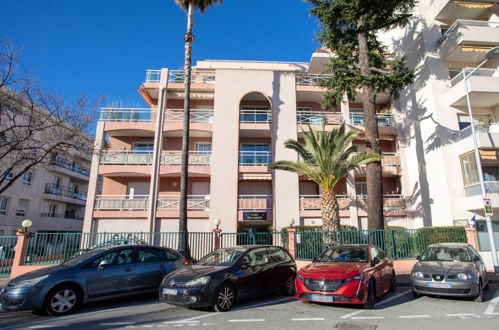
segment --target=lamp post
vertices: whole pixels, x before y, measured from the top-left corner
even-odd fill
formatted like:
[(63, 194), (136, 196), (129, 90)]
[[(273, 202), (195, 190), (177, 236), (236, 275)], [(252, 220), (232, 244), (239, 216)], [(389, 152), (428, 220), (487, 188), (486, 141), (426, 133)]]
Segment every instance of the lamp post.
[[(484, 202), (487, 197), (487, 193), (484, 181), (479, 150), (472, 113), (468, 84), (468, 79), (489, 60), (499, 58), (499, 46), (498, 46), (491, 49), (486, 53), (482, 62), (467, 74), (465, 68), (462, 72), (466, 96), (467, 104), (471, 127), (474, 147), (475, 158), (480, 184), (482, 198)], [(489, 239), (492, 258), (495, 272), (499, 273), (499, 265), (492, 225), (491, 217), (486, 212), (486, 222)]]
[(214, 224), (215, 224), (217, 230), (218, 230), (221, 223), (221, 219), (218, 218), (214, 220)]
[(295, 223), (295, 221), (292, 217), (288, 222), (291, 228), (292, 228)]
[(29, 229), (32, 225), (32, 221), (28, 219), (26, 219), (22, 221), (21, 225), (23, 228), (23, 232), (28, 232)]

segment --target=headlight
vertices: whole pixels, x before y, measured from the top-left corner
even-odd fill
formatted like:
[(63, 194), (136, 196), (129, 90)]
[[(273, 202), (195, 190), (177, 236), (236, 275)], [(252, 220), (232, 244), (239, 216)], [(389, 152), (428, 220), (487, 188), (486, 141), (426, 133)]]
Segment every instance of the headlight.
[(210, 278), (209, 276), (205, 276), (186, 282), (185, 286), (188, 287), (193, 287), (205, 285), (209, 282)]
[(342, 280), (345, 282), (345, 283), (356, 280), (362, 280), (363, 276), (363, 274), (362, 274), (360, 275), (359, 275)]
[(47, 278), (49, 276), (48, 274), (43, 276), (42, 276), (27, 280), (24, 280), (19, 282), (15, 284), (15, 287), (31, 287), (35, 285), (41, 281)]
[(418, 278), (423, 278), (424, 276), (425, 275), (421, 272), (414, 272), (413, 271), (412, 276)]
[(458, 273), (457, 276), (458, 279), (463, 280), (471, 279), (471, 276), (467, 274), (463, 273)]

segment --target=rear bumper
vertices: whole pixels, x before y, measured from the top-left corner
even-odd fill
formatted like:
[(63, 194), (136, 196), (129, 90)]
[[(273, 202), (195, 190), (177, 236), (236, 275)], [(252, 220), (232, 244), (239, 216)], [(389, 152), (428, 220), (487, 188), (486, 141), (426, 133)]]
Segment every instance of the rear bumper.
[[(444, 296), (455, 297), (474, 297), (478, 295), (479, 289), (477, 283), (469, 282), (455, 282), (437, 283), (430, 281), (414, 280), (414, 278), (411, 282), (411, 287), (413, 291), (419, 294), (428, 295)], [(439, 285), (444, 287), (435, 287), (435, 285)]]

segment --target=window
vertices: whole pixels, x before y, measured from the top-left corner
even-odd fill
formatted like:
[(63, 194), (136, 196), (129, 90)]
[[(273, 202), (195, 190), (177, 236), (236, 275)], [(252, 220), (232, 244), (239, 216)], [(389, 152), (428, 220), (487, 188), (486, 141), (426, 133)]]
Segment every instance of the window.
[(54, 187), (57, 187), (58, 188), (60, 184), (61, 178), (56, 176), (55, 178), (54, 176), (54, 182), (53, 180)]
[(366, 199), (367, 197), (367, 183), (365, 182), (357, 182), (356, 184), (355, 182), (355, 187), (356, 191), (357, 199)]
[(48, 216), (51, 217), (55, 217), (57, 213), (57, 204), (51, 204), (49, 205), (49, 209)]
[(166, 256), (164, 252), (164, 251), (157, 249), (147, 248), (145, 249), (141, 249), (139, 250), (139, 254), (138, 261), (141, 263), (154, 263), (165, 262), (166, 260)]
[(211, 143), (207, 142), (196, 142), (195, 145), (195, 149), (196, 153), (201, 154), (211, 154), (211, 147), (212, 147)]
[(473, 184), (478, 182), (479, 178), (477, 169), (476, 164), (474, 152), (470, 152), (468, 153), (460, 156), (460, 160), (463, 180), (463, 182), (465, 186)]
[(26, 213), (29, 207), (29, 200), (25, 199), (19, 199), (18, 204), (16, 211), (16, 216), (18, 217), (22, 217), (26, 216)]
[(499, 166), (483, 166), (482, 168), (484, 179), (484, 181), (499, 181)]
[(4, 172), (3, 175), (4, 175), (4, 179), (5, 181), (9, 181), (12, 180), (13, 176), (13, 173), (11, 172)]
[(6, 197), (0, 197), (0, 215), (6, 215), (7, 213), (8, 202), (8, 198)]
[(23, 178), (22, 183), (27, 185), (31, 185), (32, 177), (32, 173), (33, 172), (30, 171), (26, 172), (23, 176)]
[(266, 165), (270, 164), (271, 160), (270, 149), (270, 144), (241, 144), (240, 161), (240, 165)]
[(462, 72), (462, 69), (449, 69), (449, 77), (451, 80), (455, 77)]
[[(471, 125), (471, 121), (469, 116), (467, 115), (462, 114), (458, 115), (458, 121), (459, 129), (461, 130), (465, 129)], [(480, 122), (484, 122), (486, 123), (490, 122), (490, 115), (473, 115), (473, 117), (475, 124)]]
[(154, 143), (148, 142), (146, 143), (134, 143), (132, 147), (132, 151), (133, 150), (136, 152), (141, 152), (148, 153), (153, 151), (154, 149)]

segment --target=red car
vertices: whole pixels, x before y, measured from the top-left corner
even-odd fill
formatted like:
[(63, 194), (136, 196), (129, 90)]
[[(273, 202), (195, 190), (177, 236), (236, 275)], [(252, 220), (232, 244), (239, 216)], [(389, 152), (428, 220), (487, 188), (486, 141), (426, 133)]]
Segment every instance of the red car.
[(392, 261), (387, 258), (383, 250), (373, 245), (342, 245), (329, 248), (298, 272), (296, 279), (296, 299), (313, 302), (355, 304), (362, 304), (366, 308), (370, 309), (374, 308), (374, 302), (375, 298), (387, 292), (394, 292), (396, 287), (395, 274)]

